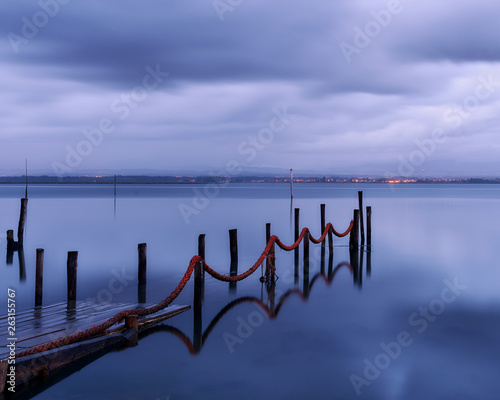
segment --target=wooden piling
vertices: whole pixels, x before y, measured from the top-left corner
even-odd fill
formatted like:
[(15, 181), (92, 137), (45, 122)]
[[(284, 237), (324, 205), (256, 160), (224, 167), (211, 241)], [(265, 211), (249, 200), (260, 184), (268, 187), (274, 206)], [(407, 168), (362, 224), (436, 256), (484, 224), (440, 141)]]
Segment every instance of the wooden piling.
[(21, 206), (19, 223), (18, 228), (18, 242), (20, 246), (22, 245), (24, 236), (24, 231), (26, 216), (28, 199), (26, 198), (22, 198), (21, 201)]
[[(295, 223), (294, 232), (294, 243), (296, 243), (299, 237), (300, 231), (299, 233), (300, 225), (300, 209), (295, 207), (294, 212), (294, 225)], [(294, 278), (295, 284), (297, 284), (299, 279), (299, 247), (297, 247), (294, 251)]]
[(68, 252), (67, 265), (67, 298), (68, 302), (76, 301), (77, 287), (77, 277), (78, 257), (78, 253), (79, 252), (75, 251)]
[(363, 246), (365, 242), (364, 222), (363, 211), (363, 191), (358, 191), (358, 196), (360, 219), (360, 225), (361, 241), (361, 245)]
[[(326, 228), (326, 205), (321, 203), (320, 207), (321, 227), (321, 236), (322, 236)], [(325, 255), (326, 251), (325, 240), (321, 242), (321, 273), (324, 273), (325, 267)]]
[(310, 240), (310, 234), (308, 230), (306, 230), (303, 240), (303, 255), (304, 271), (309, 270), (309, 252), (310, 244), (309, 246)]
[(369, 251), (371, 247), (371, 222), (372, 210), (371, 206), (367, 206), (366, 209), (366, 214), (367, 228), (366, 226), (367, 232), (367, 244)]
[(41, 306), (43, 298), (43, 276), (44, 254), (44, 249), (38, 248), (36, 251), (36, 267), (35, 300), (35, 307)]
[(231, 263), (236, 262), (237, 264), (238, 260), (238, 254), (237, 233), (237, 229), (231, 229), (229, 231), (230, 245), (230, 249)]
[(140, 243), (142, 244), (138, 244), (138, 284), (141, 285), (145, 285), (147, 281), (146, 276), (147, 278), (147, 244), (145, 243)]
[(125, 317), (125, 327), (128, 329), (132, 329), (136, 331), (134, 332), (138, 332), (138, 319), (137, 315), (129, 315)]
[(310, 234), (308, 230), (307, 230), (304, 235), (303, 242), (303, 292), (305, 297), (308, 297), (309, 293), (309, 250)]
[[(271, 235), (271, 223), (266, 223), (266, 247), (269, 242)], [(270, 267), (270, 256), (269, 256), (267, 257), (266, 258), (266, 275)]]
[(7, 245), (13, 247), (14, 243), (14, 231), (12, 230), (8, 230), (7, 233)]
[(293, 199), (293, 172), (291, 168), (290, 171), (290, 187), (291, 195), (291, 199)]
[(355, 248), (357, 249), (359, 245), (359, 210), (354, 210), (353, 217), (353, 226), (352, 230), (350, 234), (350, 248)]
[(13, 263), (13, 257), (15, 245), (14, 237), (14, 233), (13, 230), (8, 230), (7, 233), (7, 245), (6, 264), (8, 265), (12, 265)]
[(206, 235), (204, 234), (200, 234), (198, 237), (198, 255), (205, 260), (205, 243)]
[(193, 345), (196, 351), (200, 351), (202, 346), (202, 300), (204, 288), (203, 287), (203, 270), (204, 272), (202, 261), (196, 263), (194, 270), (194, 288), (193, 311)]
[[(238, 273), (238, 256), (237, 233), (237, 229), (229, 230), (230, 244), (230, 257), (231, 261), (230, 268), (230, 276), (236, 276)], [(236, 282), (230, 282), (229, 285), (230, 292), (234, 292), (236, 289)]]
[(194, 271), (194, 299), (193, 303), (196, 307), (197, 306), (201, 305), (202, 300), (203, 282), (203, 265), (201, 261), (196, 263)]
[(136, 315), (129, 315), (125, 317), (125, 328), (133, 330), (135, 334), (128, 335), (127, 346), (132, 347), (138, 345), (138, 338), (139, 340), (138, 331), (138, 316)]

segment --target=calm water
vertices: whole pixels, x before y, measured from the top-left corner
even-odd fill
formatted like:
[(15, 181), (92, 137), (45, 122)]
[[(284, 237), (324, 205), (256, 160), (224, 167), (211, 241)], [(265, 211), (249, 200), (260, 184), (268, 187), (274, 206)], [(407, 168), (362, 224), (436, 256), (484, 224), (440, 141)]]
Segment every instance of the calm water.
[[(254, 304), (243, 303), (228, 311), (211, 330), (199, 354), (192, 356), (182, 341), (171, 333), (173, 326), (192, 340), (195, 328), (192, 310), (166, 322), (168, 326), (140, 339), (139, 346), (105, 356), (35, 397), (39, 399), (306, 399), (499, 399), (499, 376), (500, 303), (498, 249), (500, 238), (500, 185), (407, 185), (403, 186), (302, 184), (294, 187), (295, 197), (292, 208), (301, 208), (301, 226), (309, 226), (317, 237), (320, 224), (319, 205), (326, 202), (327, 218), (339, 230), (345, 230), (357, 205), (357, 190), (365, 190), (365, 204), (373, 207), (373, 250), (371, 254), (371, 274), (366, 274), (367, 254), (363, 254), (362, 284), (355, 282), (349, 268), (339, 268), (330, 287), (321, 280), (316, 281), (306, 302), (293, 294), (285, 301), (276, 320), (268, 320)], [(8, 286), (18, 290), (18, 310), (34, 306), (35, 248), (45, 248), (44, 305), (65, 300), (65, 274), (67, 251), (79, 250), (78, 300), (137, 302), (137, 243), (148, 243), (148, 271), (147, 304), (161, 301), (177, 285), (197, 247), (198, 234), (207, 234), (206, 262), (219, 272), (229, 273), (229, 229), (238, 228), (240, 273), (253, 264), (265, 246), (265, 223), (272, 222), (272, 231), (287, 243), (292, 243), (291, 207), (287, 185), (238, 185), (223, 188), (207, 201), (199, 197), (205, 187), (186, 185), (121, 185), (115, 202), (112, 187), (101, 185), (30, 186), (24, 253), (26, 267), (25, 278), (21, 279), (17, 252), (11, 265), (6, 265), (6, 241), (3, 233), (0, 248), (0, 291), (6, 295)], [(259, 281), (260, 271), (238, 285), (235, 292), (207, 275), (202, 315), (203, 331), (226, 304), (243, 296), (252, 296), (270, 304), (272, 297)], [(0, 232), (17, 228), (20, 199), (24, 194), (24, 186), (0, 186)], [(276, 305), (283, 293), (295, 286), (293, 254), (277, 250)], [(334, 266), (349, 260), (347, 238), (335, 239)], [(311, 278), (320, 271), (319, 246), (312, 245)], [(190, 282), (174, 304), (192, 304), (193, 290)], [(121, 284), (109, 289), (119, 275)], [(303, 288), (301, 275), (298, 287)]]

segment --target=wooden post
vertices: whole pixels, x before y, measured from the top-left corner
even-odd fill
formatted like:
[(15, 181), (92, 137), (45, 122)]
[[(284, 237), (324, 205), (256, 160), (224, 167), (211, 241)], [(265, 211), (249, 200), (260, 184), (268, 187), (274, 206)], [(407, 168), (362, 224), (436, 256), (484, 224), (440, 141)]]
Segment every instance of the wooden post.
[(14, 231), (12, 230), (8, 230), (7, 233), (7, 245), (10, 246), (14, 247)]
[[(299, 279), (299, 247), (297, 247), (294, 251), (294, 268), (295, 266), (294, 274), (294, 278), (295, 284), (297, 284)], [(299, 208), (295, 208), (294, 223), (295, 223), (294, 238), (294, 242), (297, 242), (300, 232), (299, 233), (300, 214), (300, 210)]]
[[(229, 230), (230, 244), (230, 257), (231, 261), (230, 268), (230, 276), (236, 276), (238, 273), (238, 256), (237, 233), (237, 229)], [(236, 282), (230, 282), (229, 285), (230, 291), (233, 292), (236, 288)]]
[(137, 331), (138, 333), (138, 319), (137, 315), (129, 315), (125, 317), (125, 327), (128, 329), (134, 329), (136, 333)]
[[(326, 229), (326, 205), (321, 203), (320, 207), (321, 225), (321, 236), (322, 236)], [(324, 273), (325, 267), (325, 254), (326, 252), (325, 241), (324, 239), (321, 243), (321, 273)]]
[(12, 230), (8, 230), (7, 233), (7, 247), (6, 264), (9, 265), (13, 264), (13, 258), (15, 246), (16, 244), (14, 240), (14, 231)]
[(334, 252), (333, 245), (333, 231), (332, 227), (330, 227), (328, 233), (328, 238), (329, 252), (330, 256), (333, 256), (333, 250)]
[(127, 346), (132, 347), (137, 345), (138, 343), (139, 336), (138, 335), (138, 316), (136, 315), (129, 315), (125, 317), (125, 328), (134, 330), (135, 334), (130, 336), (127, 342)]
[(197, 306), (201, 305), (202, 299), (202, 295), (201, 297), (202, 292), (203, 282), (203, 265), (201, 261), (196, 263), (194, 271), (194, 299), (193, 303), (196, 307)]
[(354, 210), (353, 217), (353, 226), (352, 230), (350, 234), (350, 248), (355, 248), (357, 249), (359, 245), (359, 210)]
[(195, 266), (194, 273), (194, 288), (193, 311), (194, 322), (193, 325), (193, 345), (197, 353), (201, 350), (202, 342), (202, 304), (203, 282), (203, 271), (204, 271), (202, 262), (197, 262)]
[(78, 253), (79, 252), (75, 251), (68, 252), (67, 265), (67, 298), (68, 302), (76, 301), (77, 287), (77, 277), (78, 257)]
[(364, 222), (363, 213), (363, 193), (362, 191), (358, 191), (359, 211), (360, 215), (359, 220), (360, 218), (360, 225), (361, 241), (361, 245), (363, 246), (365, 242)]
[(290, 171), (290, 187), (291, 195), (291, 199), (293, 199), (293, 172), (291, 168)]
[(21, 201), (21, 206), (19, 223), (18, 228), (18, 241), (20, 247), (23, 244), (24, 232), (27, 208), (28, 199), (26, 198), (22, 198)]
[(237, 233), (237, 229), (231, 229), (230, 231), (229, 229), (230, 244), (230, 248), (231, 264), (236, 263), (237, 265), (238, 261), (238, 254)]
[(326, 206), (325, 204), (321, 204), (320, 206), (321, 222), (321, 235), (323, 234), (326, 228)]
[(147, 280), (146, 278), (147, 276), (147, 245), (146, 243), (142, 243), (138, 245), (138, 284), (141, 285), (145, 285)]
[(307, 297), (309, 293), (309, 250), (310, 234), (308, 230), (305, 233), (303, 240), (303, 278), (304, 282), (303, 289), (304, 295)]
[[(271, 235), (271, 223), (266, 223), (266, 247), (269, 242)], [(266, 256), (266, 277), (270, 267), (270, 254), (267, 258)]]
[[(198, 254), (204, 261), (205, 259), (205, 241), (206, 235), (204, 234), (200, 234), (198, 238)], [(204, 282), (205, 272), (203, 268), (202, 269), (202, 292), (201, 296), (203, 301), (204, 295)]]
[(146, 303), (146, 294), (147, 272), (147, 243), (138, 244), (138, 303)]
[(198, 255), (205, 260), (205, 241), (206, 235), (204, 234), (200, 234), (198, 238)]
[(38, 307), (42, 305), (43, 293), (43, 275), (44, 253), (44, 249), (37, 248), (36, 251), (36, 272), (35, 295), (35, 307)]
[(367, 206), (366, 209), (366, 213), (367, 225), (366, 230), (367, 228), (367, 242), (368, 250), (371, 250), (371, 222), (372, 210), (371, 206)]

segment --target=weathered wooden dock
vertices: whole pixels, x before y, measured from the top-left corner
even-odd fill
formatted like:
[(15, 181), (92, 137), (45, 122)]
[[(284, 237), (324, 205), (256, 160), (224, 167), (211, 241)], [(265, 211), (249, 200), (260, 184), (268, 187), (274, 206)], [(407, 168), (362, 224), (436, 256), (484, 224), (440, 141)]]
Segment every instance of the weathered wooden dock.
[[(37, 355), (16, 358), (16, 385), (22, 386), (34, 380), (46, 381), (48, 376), (60, 371), (63, 367), (69, 371), (77, 370), (97, 358), (118, 347), (128, 344), (135, 344), (137, 334), (144, 329), (188, 310), (190, 306), (171, 305), (157, 313), (136, 319), (136, 326), (117, 325), (108, 330), (107, 335), (102, 335), (76, 344), (63, 347)], [(139, 309), (148, 305), (142, 304), (140, 308), (136, 303), (100, 303), (92, 301), (79, 301), (77, 302), (65, 302), (43, 307), (39, 307), (21, 312), (16, 314), (15, 349), (16, 354), (24, 350), (39, 346), (52, 341), (86, 329), (103, 322), (120, 311), (132, 309)], [(0, 394), (6, 387), (7, 360), (9, 356), (9, 348), (3, 346), (0, 350)], [(0, 317), (0, 328), (4, 332), (8, 332), (8, 316)]]
[[(85, 329), (101, 323), (122, 310), (138, 308), (136, 304), (126, 303), (102, 303), (91, 301), (80, 301), (73, 303), (63, 302), (49, 306), (39, 307), (16, 314), (16, 346), (17, 352), (34, 347)], [(178, 310), (184, 310), (187, 306), (170, 306), (158, 313), (148, 316), (148, 320), (161, 315), (172, 316), (178, 314)], [(8, 333), (8, 316), (0, 317), (0, 331)], [(7, 348), (3, 347), (0, 350), (0, 360), (5, 359), (9, 353)]]

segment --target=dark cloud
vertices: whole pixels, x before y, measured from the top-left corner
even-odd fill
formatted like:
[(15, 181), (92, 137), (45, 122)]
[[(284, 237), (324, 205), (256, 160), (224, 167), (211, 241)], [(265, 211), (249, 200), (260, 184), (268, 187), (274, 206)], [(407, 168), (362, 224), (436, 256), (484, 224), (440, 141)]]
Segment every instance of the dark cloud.
[[(401, 158), (408, 158), (437, 128), (446, 131), (446, 136), (416, 169), (432, 174), (434, 164), (446, 172), (446, 160), (463, 157), (464, 174), (500, 171), (494, 155), (499, 146), (497, 107), (500, 101), (497, 84), (475, 104), (472, 99), (482, 78), (500, 82), (497, 65), (500, 43), (496, 19), (500, 7), (493, 1), (378, 1), (368, 3), (360, 1), (244, 1), (218, 14), (213, 2), (155, 1), (69, 2), (63, 5), (51, 0), (30, 3), (7, 0), (0, 5), (0, 32), (4, 40), (0, 53), (0, 65), (3, 102), (0, 118), (2, 126), (0, 156), (11, 163), (28, 156), (39, 169), (48, 168), (55, 162), (64, 162), (66, 146), (74, 148), (86, 137), (81, 131), (96, 128), (104, 117), (112, 120), (115, 128), (75, 169), (108, 167), (127, 168), (127, 149), (144, 140), (138, 163), (151, 168), (184, 168), (186, 148), (217, 169), (231, 159), (242, 158), (240, 146), (269, 126), (274, 109), (285, 106), (297, 117), (260, 150), (248, 164), (310, 169), (317, 165), (318, 154), (333, 154), (320, 164), (326, 172), (382, 173), (398, 169)], [(44, 17), (42, 4), (59, 4), (34, 36), (11, 47), (12, 34), (23, 36), (23, 26)], [(143, 99), (126, 104), (126, 99), (141, 97), (140, 87), (151, 68), (169, 72), (169, 76)], [(167, 163), (156, 149), (176, 147)], [(48, 150), (41, 156), (35, 146), (43, 137)], [(13, 141), (20, 144), (11, 152)], [(346, 47), (354, 51), (346, 55)]]

